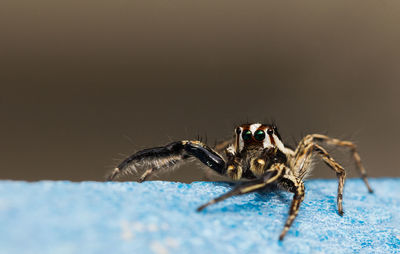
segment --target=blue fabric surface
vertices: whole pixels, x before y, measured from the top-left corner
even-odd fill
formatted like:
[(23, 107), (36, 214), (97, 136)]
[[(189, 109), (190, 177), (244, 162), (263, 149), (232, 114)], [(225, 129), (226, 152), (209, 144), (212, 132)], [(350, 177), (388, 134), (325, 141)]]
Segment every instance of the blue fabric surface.
[(344, 217), (337, 215), (336, 196), (337, 180), (311, 180), (306, 183), (306, 197), (298, 216), (283, 242), (279, 242), (278, 238), (287, 216), (292, 194), (280, 191), (265, 193), (255, 193), (234, 197), (212, 206), (199, 213), (195, 211), (196, 207), (233, 188), (227, 183), (197, 182), (190, 184), (157, 181), (141, 183), (128, 182), (118, 183), (83, 182), (79, 183), (46, 181), (33, 183), (9, 181), (0, 181), (0, 253), (154, 253), (158, 254), (171, 253), (370, 253), (400, 253), (400, 179), (372, 179), (371, 184), (376, 193), (370, 195), (360, 179), (350, 179), (346, 182), (344, 196)]

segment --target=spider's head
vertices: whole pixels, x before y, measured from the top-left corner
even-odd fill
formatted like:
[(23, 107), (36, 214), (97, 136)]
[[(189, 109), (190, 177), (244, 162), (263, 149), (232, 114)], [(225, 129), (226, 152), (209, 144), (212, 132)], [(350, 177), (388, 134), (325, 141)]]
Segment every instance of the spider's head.
[(283, 145), (281, 138), (277, 130), (277, 127), (273, 125), (269, 125), (257, 123), (252, 124), (245, 124), (238, 126), (235, 130), (236, 135), (235, 146), (235, 150), (240, 153), (244, 149), (257, 149), (272, 148), (276, 147), (281, 148)]

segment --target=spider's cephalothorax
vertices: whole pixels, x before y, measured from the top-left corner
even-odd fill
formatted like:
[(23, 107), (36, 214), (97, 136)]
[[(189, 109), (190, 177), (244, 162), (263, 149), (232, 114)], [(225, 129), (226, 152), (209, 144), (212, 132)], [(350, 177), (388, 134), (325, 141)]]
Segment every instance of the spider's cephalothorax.
[(202, 210), (209, 205), (219, 202), (229, 197), (261, 190), (270, 185), (275, 185), (294, 194), (288, 217), (279, 239), (283, 239), (297, 215), (300, 205), (304, 198), (305, 192), (303, 181), (311, 170), (312, 157), (316, 153), (336, 173), (339, 182), (337, 199), (338, 213), (343, 214), (342, 202), (345, 171), (343, 167), (335, 161), (319, 143), (346, 147), (350, 149), (363, 180), (370, 192), (373, 192), (368, 183), (365, 170), (361, 163), (355, 144), (349, 141), (343, 141), (320, 134), (314, 134), (308, 135), (302, 139), (295, 150), (285, 147), (275, 125), (256, 124), (246, 124), (236, 127), (234, 138), (221, 143), (211, 148), (199, 141), (190, 141), (186, 140), (171, 143), (165, 146), (142, 150), (125, 159), (120, 165), (111, 172), (107, 179), (111, 181), (120, 175), (133, 172), (139, 167), (147, 169), (138, 181), (142, 182), (155, 172), (165, 168), (170, 167), (191, 158), (196, 158), (219, 174), (227, 176), (235, 180), (244, 179), (250, 179), (227, 193), (199, 207), (198, 211)]

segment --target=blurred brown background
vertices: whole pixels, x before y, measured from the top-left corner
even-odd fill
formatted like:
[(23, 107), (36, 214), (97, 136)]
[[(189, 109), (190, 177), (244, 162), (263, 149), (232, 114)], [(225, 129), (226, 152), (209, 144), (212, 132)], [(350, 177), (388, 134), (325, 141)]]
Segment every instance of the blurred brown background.
[[(399, 114), (400, 76), (400, 1), (353, 1), (237, 1), (135, 0), (97, 1), (2, 0), (0, 11), (0, 179), (14, 179), (37, 180), (43, 179), (102, 180), (106, 172), (114, 167), (126, 156), (140, 149), (165, 144), (173, 140), (195, 138), (199, 134), (212, 145), (215, 140), (230, 137), (235, 125), (247, 121), (276, 122), (284, 139), (292, 145), (306, 133), (317, 132), (355, 141), (359, 145), (361, 157), (371, 177), (400, 176), (397, 164), (400, 122)], [(189, 181), (204, 179), (204, 174), (195, 163), (154, 179)], [(350, 176), (358, 176), (347, 153), (336, 151), (339, 160), (351, 171)], [(313, 175), (317, 177), (336, 177), (325, 165), (319, 164)]]

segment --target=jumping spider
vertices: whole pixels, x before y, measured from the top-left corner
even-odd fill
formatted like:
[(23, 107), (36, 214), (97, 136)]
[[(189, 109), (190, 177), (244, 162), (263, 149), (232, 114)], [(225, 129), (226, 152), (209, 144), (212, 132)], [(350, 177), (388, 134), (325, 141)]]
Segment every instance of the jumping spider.
[[(219, 144), (211, 148), (199, 141), (192, 141), (186, 140), (171, 143), (165, 146), (142, 150), (125, 159), (120, 165), (111, 172), (107, 179), (111, 181), (122, 174), (131, 173), (138, 167), (148, 168), (138, 181), (142, 182), (155, 172), (175, 165), (190, 158), (196, 158), (219, 174), (227, 176), (234, 180), (249, 179), (225, 194), (201, 206), (196, 210), (200, 211), (209, 206), (235, 195), (240, 195), (260, 190), (268, 186), (275, 185), (294, 194), (288, 216), (283, 230), (278, 239), (282, 240), (292, 224), (298, 213), (299, 207), (305, 196), (304, 180), (311, 170), (312, 156), (316, 154), (335, 172), (338, 178), (338, 186), (337, 203), (339, 215), (343, 215), (342, 200), (344, 183), (346, 174), (344, 168), (334, 160), (322, 146), (317, 143), (346, 147), (350, 149), (359, 171), (368, 191), (372, 193), (372, 190), (368, 183), (365, 170), (362, 164), (354, 143), (333, 138), (319, 134), (306, 135), (300, 142), (295, 150), (290, 149), (283, 143), (276, 126), (257, 123), (252, 124), (244, 124), (235, 128), (235, 134), (232, 139)], [(225, 156), (220, 155), (224, 150)]]

